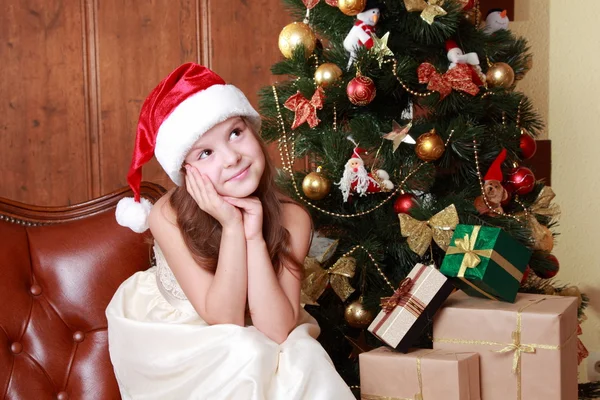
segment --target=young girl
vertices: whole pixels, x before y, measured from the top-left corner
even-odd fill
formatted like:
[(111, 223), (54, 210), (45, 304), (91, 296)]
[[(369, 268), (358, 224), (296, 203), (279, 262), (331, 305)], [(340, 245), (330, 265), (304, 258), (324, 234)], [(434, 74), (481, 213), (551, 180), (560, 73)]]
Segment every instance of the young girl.
[[(140, 233), (149, 227), (154, 238), (155, 267), (136, 273), (120, 286), (107, 308), (109, 351), (122, 397), (126, 399), (344, 400), (355, 398), (334, 368), (328, 355), (315, 339), (319, 333), (318, 324), (300, 306), (302, 263), (308, 251), (311, 233), (311, 218), (301, 207), (287, 199), (276, 189), (273, 179), (274, 169), (259, 138), (260, 117), (240, 91), (203, 66), (190, 63), (178, 67), (153, 90), (143, 105), (138, 125), (134, 155), (127, 179), (136, 197), (120, 200), (116, 212), (118, 223)], [(142, 166), (154, 155), (177, 187), (158, 200), (154, 207), (139, 195)]]

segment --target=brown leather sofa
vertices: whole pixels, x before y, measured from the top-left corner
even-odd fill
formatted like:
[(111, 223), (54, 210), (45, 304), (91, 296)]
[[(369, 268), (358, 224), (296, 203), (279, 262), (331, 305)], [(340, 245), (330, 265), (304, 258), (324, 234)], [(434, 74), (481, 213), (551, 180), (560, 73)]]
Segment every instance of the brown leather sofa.
[[(151, 241), (149, 235), (140, 235), (117, 225), (114, 216), (114, 210), (119, 199), (131, 194), (126, 188), (98, 199), (68, 207), (39, 207), (27, 205), (0, 198), (0, 398), (11, 400), (75, 399), (100, 400), (121, 399), (107, 350), (107, 323), (104, 311), (113, 294), (121, 283), (136, 271), (150, 267)], [(141, 195), (155, 202), (165, 191), (159, 185), (143, 183)]]

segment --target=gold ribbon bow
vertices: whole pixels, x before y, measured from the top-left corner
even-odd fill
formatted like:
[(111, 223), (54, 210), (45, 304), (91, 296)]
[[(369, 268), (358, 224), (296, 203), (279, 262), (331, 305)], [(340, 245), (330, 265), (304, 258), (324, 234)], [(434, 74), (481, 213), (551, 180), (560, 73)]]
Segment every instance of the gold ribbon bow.
[(283, 107), (295, 112), (295, 117), (292, 125), (292, 129), (295, 129), (304, 123), (307, 122), (312, 129), (320, 123), (320, 120), (317, 116), (317, 109), (322, 109), (325, 96), (323, 89), (319, 86), (313, 95), (310, 101), (303, 96), (299, 91), (297, 93), (286, 100)]
[(528, 210), (532, 213), (549, 217), (553, 219), (557, 219), (560, 215), (560, 207), (555, 204), (551, 204), (556, 195), (551, 187), (545, 186), (540, 192), (532, 205)]
[(322, 269), (320, 264), (314, 257), (306, 257), (304, 263), (306, 278), (302, 281), (301, 296), (301, 301), (303, 304), (318, 305), (317, 300), (326, 289), (329, 283), (336, 294), (344, 301), (355, 291), (350, 284), (349, 279), (355, 275), (356, 262), (353, 257), (341, 257), (332, 267), (327, 270)]
[(430, 0), (427, 2), (424, 0), (404, 0), (405, 7), (408, 12), (421, 11), (421, 18), (429, 24), (431, 25), (434, 21), (437, 16), (443, 16), (448, 13), (441, 7), (444, 3), (444, 0)]
[(403, 297), (407, 295), (410, 291), (414, 284), (411, 278), (407, 277), (400, 282), (398, 289), (395, 290), (392, 296), (386, 297), (381, 298), (381, 306), (384, 311), (388, 313), (394, 310), (399, 304)]
[(475, 226), (471, 235), (465, 234), (464, 239), (455, 239), (455, 246), (449, 247), (447, 253), (448, 254), (465, 254), (459, 271), (457, 275), (458, 278), (464, 278), (467, 269), (476, 268), (481, 262), (481, 257), (491, 258), (494, 250), (493, 249), (479, 250), (475, 250), (475, 245), (481, 226)]
[(513, 360), (512, 371), (515, 374), (519, 373), (520, 375), (521, 357), (522, 353), (534, 353), (537, 351), (533, 345), (521, 344), (521, 332), (519, 326), (518, 330), (512, 332), (513, 342), (502, 349), (495, 352), (502, 353), (507, 353), (514, 352)]
[(433, 239), (438, 246), (445, 251), (449, 246), (454, 230), (459, 222), (458, 215), (454, 203), (433, 216), (427, 221), (420, 221), (413, 218), (407, 214), (398, 214), (402, 236), (408, 238), (407, 241), (411, 250), (420, 256), (424, 255), (432, 240)]

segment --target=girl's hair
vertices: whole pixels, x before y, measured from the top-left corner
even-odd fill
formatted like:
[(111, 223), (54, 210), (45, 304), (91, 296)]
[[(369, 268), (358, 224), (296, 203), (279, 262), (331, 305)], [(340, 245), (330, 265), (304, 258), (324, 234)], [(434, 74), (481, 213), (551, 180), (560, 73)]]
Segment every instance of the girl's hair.
[[(275, 168), (267, 153), (265, 144), (248, 124), (248, 127), (259, 141), (265, 160), (265, 167), (258, 186), (253, 195), (260, 199), (263, 209), (263, 234), (272, 264), (277, 274), (283, 265), (291, 270), (294, 274), (301, 277), (303, 268), (291, 255), (290, 234), (282, 223), (282, 203), (296, 203), (290, 200), (282, 200), (283, 196), (275, 182)], [(176, 215), (178, 225), (180, 229), (185, 243), (198, 265), (212, 272), (216, 271), (218, 262), (222, 228), (219, 222), (209, 214), (200, 209), (195, 201), (188, 192), (184, 184), (176, 188), (169, 199), (170, 204)], [(181, 173), (186, 173), (183, 165)]]

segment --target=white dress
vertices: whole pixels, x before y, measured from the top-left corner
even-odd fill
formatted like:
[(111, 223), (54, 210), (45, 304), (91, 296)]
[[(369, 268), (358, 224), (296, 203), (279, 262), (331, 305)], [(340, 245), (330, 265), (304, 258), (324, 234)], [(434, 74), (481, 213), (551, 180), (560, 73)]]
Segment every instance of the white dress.
[(316, 321), (304, 310), (297, 326), (290, 334), (286, 341), (279, 345), (252, 326), (243, 327), (231, 324), (208, 325), (195, 311), (178, 284), (159, 248), (156, 244), (154, 249), (157, 265), (145, 271), (137, 272), (120, 285), (107, 308), (109, 353), (123, 399), (204, 400), (347, 400), (356, 398), (336, 371), (327, 353), (316, 340), (320, 330)]

